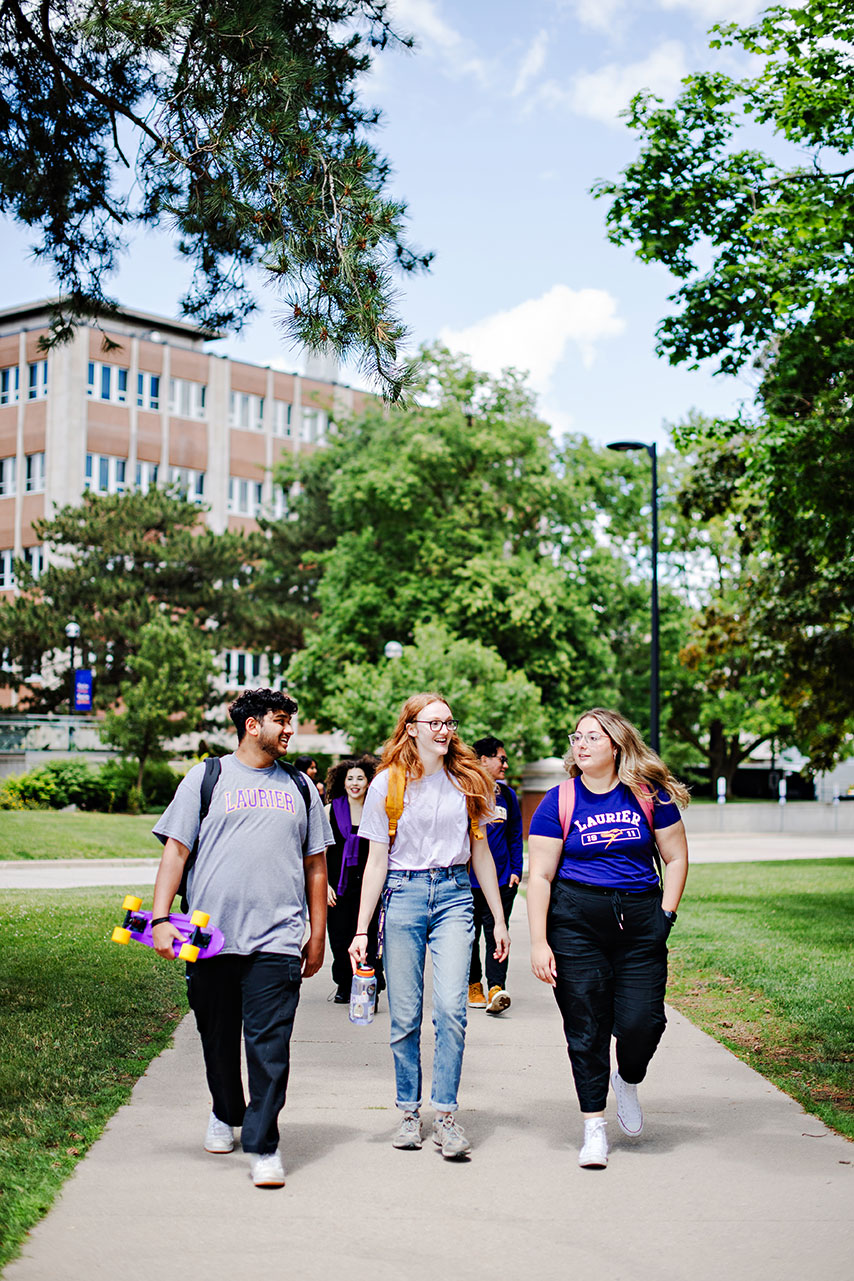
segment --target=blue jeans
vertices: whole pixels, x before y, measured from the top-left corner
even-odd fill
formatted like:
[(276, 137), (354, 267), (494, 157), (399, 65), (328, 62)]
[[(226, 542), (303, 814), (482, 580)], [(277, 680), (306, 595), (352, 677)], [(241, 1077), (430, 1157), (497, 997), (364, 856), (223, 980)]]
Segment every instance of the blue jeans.
[(405, 1112), (416, 1112), (421, 1105), (422, 1079), (420, 1048), (426, 950), (429, 945), (433, 969), (433, 1021), (435, 1040), (431, 1103), (435, 1111), (456, 1111), (465, 1039), (468, 975), (474, 930), (472, 895), (465, 865), (429, 870), (388, 872), (383, 895), (385, 911), (384, 936), (384, 958), (391, 1026), (391, 1046), (395, 1067), (397, 1107)]

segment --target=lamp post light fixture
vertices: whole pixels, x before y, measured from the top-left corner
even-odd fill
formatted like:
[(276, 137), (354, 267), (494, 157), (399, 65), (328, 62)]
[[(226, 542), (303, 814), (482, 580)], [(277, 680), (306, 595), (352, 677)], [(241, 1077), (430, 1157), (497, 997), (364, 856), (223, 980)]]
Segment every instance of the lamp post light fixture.
[(74, 696), (75, 686), (75, 641), (80, 638), (81, 630), (80, 625), (71, 619), (66, 625), (65, 630), (65, 634), (70, 646), (70, 683), (69, 714), (73, 715), (75, 708), (75, 700)]
[(621, 452), (644, 450), (648, 453), (651, 461), (652, 513), (652, 565), (651, 610), (650, 675), (650, 745), (656, 753), (660, 753), (659, 698), (659, 612), (658, 589), (658, 509), (657, 486), (657, 452), (655, 443), (635, 441), (619, 441), (607, 444), (609, 449)]

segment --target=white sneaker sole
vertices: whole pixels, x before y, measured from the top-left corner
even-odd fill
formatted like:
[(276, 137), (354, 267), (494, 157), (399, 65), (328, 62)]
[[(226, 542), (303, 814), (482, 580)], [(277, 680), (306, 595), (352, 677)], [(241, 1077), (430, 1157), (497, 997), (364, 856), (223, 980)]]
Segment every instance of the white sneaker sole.
[(501, 992), (497, 993), (487, 1005), (487, 1012), (493, 1014), (499, 1014), (505, 1011), (511, 1004), (511, 998), (507, 992), (502, 990)]

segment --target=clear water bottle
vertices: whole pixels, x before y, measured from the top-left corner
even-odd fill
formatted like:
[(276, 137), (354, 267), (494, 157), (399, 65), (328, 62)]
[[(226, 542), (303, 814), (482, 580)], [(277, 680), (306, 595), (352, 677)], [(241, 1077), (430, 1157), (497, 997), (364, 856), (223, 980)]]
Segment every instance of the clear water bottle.
[(351, 1022), (361, 1025), (370, 1024), (374, 1018), (377, 982), (374, 969), (366, 966), (357, 968), (353, 976), (350, 995), (349, 1016)]

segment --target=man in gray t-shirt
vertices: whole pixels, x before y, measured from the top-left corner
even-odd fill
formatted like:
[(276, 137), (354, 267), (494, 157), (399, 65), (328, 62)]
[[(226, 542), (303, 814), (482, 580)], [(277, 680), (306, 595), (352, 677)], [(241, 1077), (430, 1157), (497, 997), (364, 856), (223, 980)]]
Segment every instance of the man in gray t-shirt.
[[(165, 844), (153, 899), (153, 940), (159, 955), (170, 957), (177, 932), (168, 917), (187, 860), (198, 839), (197, 855), (189, 874), (187, 892), (191, 910), (204, 910), (226, 938), (222, 954), (188, 966), (188, 995), (200, 1032), (213, 1104), (205, 1140), (205, 1150), (220, 1153), (234, 1150), (233, 1126), (242, 1126), (242, 1147), (250, 1156), (253, 1179), (257, 1186), (282, 1186), (284, 1174), (278, 1152), (278, 1115), (285, 1101), (289, 1066), (289, 1045), (302, 977), (310, 977), (322, 966), (326, 923), (326, 846), (332, 843), (332, 832), (315, 787), (304, 779), (311, 800), (308, 806), (294, 776), (278, 763), (288, 749), (296, 703), (281, 692), (264, 689), (244, 692), (229, 709), (239, 737), (236, 752), (223, 758), (207, 815), (200, 825), (201, 787), (205, 766), (194, 766), (183, 780), (153, 833)], [(240, 1067), (241, 1028), (246, 1051), (250, 1099), (246, 1106)], [(310, 932), (304, 943), (307, 918)]]

